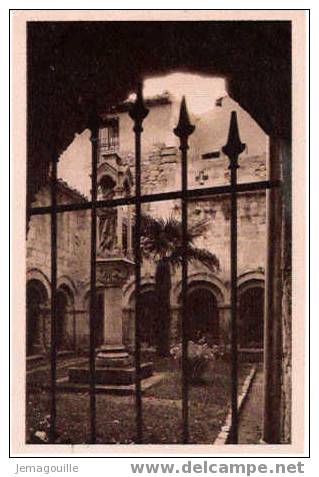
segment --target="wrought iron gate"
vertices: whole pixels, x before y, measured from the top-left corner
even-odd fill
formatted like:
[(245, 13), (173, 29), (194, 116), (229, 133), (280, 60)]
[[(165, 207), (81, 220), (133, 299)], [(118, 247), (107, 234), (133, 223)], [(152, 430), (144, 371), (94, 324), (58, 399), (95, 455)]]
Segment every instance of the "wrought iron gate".
[(130, 111), (130, 115), (134, 123), (135, 145), (135, 196), (104, 200), (97, 200), (97, 185), (98, 141), (100, 124), (99, 115), (92, 113), (89, 126), (91, 133), (92, 154), (91, 175), (91, 201), (85, 203), (57, 204), (57, 170), (58, 154), (53, 150), (51, 162), (51, 207), (30, 207), (27, 211), (27, 216), (49, 214), (51, 218), (51, 391), (50, 441), (54, 444), (56, 437), (56, 385), (57, 349), (57, 213), (91, 209), (90, 313), (90, 352), (89, 356), (90, 378), (90, 441), (93, 445), (96, 441), (96, 403), (95, 380), (95, 348), (96, 342), (94, 320), (97, 307), (96, 280), (96, 259), (97, 207), (116, 207), (126, 205), (135, 205), (135, 233), (134, 248), (135, 270), (135, 361), (136, 374), (135, 385), (136, 419), (136, 443), (143, 443), (143, 412), (141, 390), (141, 328), (140, 324), (141, 292), (141, 204), (176, 199), (180, 199), (182, 204), (182, 375), (182, 419), (183, 425), (182, 442), (186, 444), (189, 440), (189, 417), (188, 340), (188, 264), (186, 252), (188, 223), (188, 201), (192, 199), (223, 194), (230, 197), (231, 209), (231, 369), (231, 399), (232, 421), (229, 443), (238, 443), (238, 414), (237, 409), (238, 379), (237, 312), (237, 193), (264, 190), (279, 184), (268, 181), (261, 181), (237, 184), (238, 156), (243, 152), (245, 145), (241, 143), (238, 129), (236, 113), (232, 111), (227, 144), (223, 148), (223, 152), (229, 157), (230, 185), (192, 189), (188, 189), (188, 165), (187, 161), (188, 139), (195, 129), (190, 123), (184, 97), (181, 103), (179, 121), (174, 133), (180, 139), (181, 161), (181, 190), (179, 191), (141, 195), (141, 139), (143, 130), (142, 125), (148, 111), (144, 104), (142, 93), (142, 85), (140, 84), (137, 93), (137, 98)]

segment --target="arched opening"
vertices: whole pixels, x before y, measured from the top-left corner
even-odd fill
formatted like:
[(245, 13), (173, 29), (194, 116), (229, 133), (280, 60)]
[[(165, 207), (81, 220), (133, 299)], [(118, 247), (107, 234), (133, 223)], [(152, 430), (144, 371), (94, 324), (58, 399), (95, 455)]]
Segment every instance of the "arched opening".
[[(102, 345), (104, 341), (104, 293), (102, 289), (97, 289), (96, 294), (96, 311), (94, 317), (95, 344), (98, 346)], [(88, 325), (90, 322), (90, 294), (88, 293), (85, 299), (85, 307), (87, 311), (88, 321)]]
[(73, 349), (75, 345), (74, 330), (75, 323), (74, 322), (75, 319), (74, 314), (74, 298), (73, 293), (69, 286), (63, 283), (59, 287), (57, 291), (56, 300), (56, 344), (58, 350), (66, 350)]
[(197, 288), (190, 291), (188, 298), (189, 326), (189, 336), (191, 340), (197, 340), (202, 337), (205, 337), (210, 343), (218, 343), (219, 339), (219, 315), (216, 297), (211, 291), (206, 288)]
[(44, 340), (46, 312), (48, 297), (48, 295), (45, 287), (39, 280), (33, 279), (27, 282), (27, 313), (26, 336), (26, 353), (28, 357), (43, 351), (45, 345)]
[(114, 188), (116, 184), (112, 177), (108, 175), (103, 175), (105, 176), (102, 176), (98, 183), (99, 191), (100, 194), (102, 198), (106, 199), (107, 198), (111, 198), (114, 192)]
[(68, 303), (67, 296), (64, 291), (58, 289), (56, 297), (56, 345), (58, 350), (67, 349), (69, 344), (68, 341)]
[(146, 291), (141, 294), (141, 342), (149, 346), (155, 346), (156, 344), (157, 323), (156, 322), (156, 314), (155, 312), (157, 305), (156, 295), (154, 291)]
[(264, 306), (264, 289), (260, 286), (253, 286), (242, 292), (239, 297), (239, 343), (242, 348), (263, 348)]

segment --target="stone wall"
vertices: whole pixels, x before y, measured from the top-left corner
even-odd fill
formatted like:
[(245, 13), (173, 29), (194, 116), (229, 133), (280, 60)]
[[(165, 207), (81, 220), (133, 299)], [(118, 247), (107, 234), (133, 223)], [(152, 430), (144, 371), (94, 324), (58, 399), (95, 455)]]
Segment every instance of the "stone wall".
[[(190, 142), (188, 179), (190, 188), (200, 188), (229, 183), (228, 159), (221, 151), (222, 145), (226, 142), (231, 110), (235, 109), (238, 114), (240, 134), (247, 147), (239, 160), (238, 180), (247, 182), (266, 179), (267, 137), (245, 111), (229, 98), (223, 98), (218, 107), (200, 117), (190, 116), (196, 128)], [(178, 119), (179, 102), (168, 96), (166, 103), (153, 106), (145, 120), (142, 138), (142, 194), (179, 190), (181, 182), (180, 154), (177, 137), (172, 133)], [(87, 342), (89, 330), (88, 323), (88, 297), (90, 269), (90, 211), (78, 211), (58, 215), (58, 286), (64, 280), (72, 291), (76, 316), (76, 331), (78, 343)], [(207, 226), (196, 242), (197, 247), (206, 248), (217, 256), (220, 262), (220, 271), (214, 274), (219, 285), (211, 288), (222, 294), (222, 306), (229, 304), (230, 258), (230, 205), (228, 196), (215, 196), (189, 202), (189, 226), (199, 221), (207, 220)], [(238, 201), (238, 267), (239, 275), (257, 271), (263, 272), (265, 265), (265, 192), (239, 194)], [(27, 259), (29, 268), (41, 270), (50, 283), (50, 216), (31, 217), (27, 246)], [(126, 112), (119, 112), (119, 155), (131, 168), (134, 178), (134, 138), (131, 120)], [(181, 218), (180, 200), (147, 204), (143, 204), (142, 211), (157, 216)], [(58, 203), (66, 203), (84, 200), (81, 195), (60, 183)], [(143, 260), (142, 278), (154, 284), (155, 269), (153, 261)], [(173, 318), (172, 329), (177, 337), (179, 313), (178, 292), (172, 291), (172, 306), (176, 308)], [(124, 327), (128, 342), (132, 337), (132, 324), (128, 323), (134, 316), (131, 311), (124, 311)], [(190, 281), (200, 274), (209, 274), (209, 270), (199, 264), (191, 264), (189, 270)], [(50, 201), (49, 188), (40, 191), (34, 205), (48, 205)], [(173, 276), (172, 290), (178, 290), (181, 280), (180, 269)], [(207, 160), (203, 159), (202, 155), (212, 151), (219, 151), (219, 157)], [(222, 315), (228, 320), (227, 313), (223, 311)]]
[[(68, 301), (66, 317), (66, 330), (69, 342), (73, 344), (74, 320), (76, 320), (76, 332), (80, 341), (82, 336), (88, 336), (87, 313), (83, 311), (83, 297), (88, 285), (90, 273), (90, 211), (75, 211), (57, 214), (57, 288), (64, 291)], [(26, 249), (27, 271), (27, 280), (36, 279), (45, 284), (49, 297), (50, 295), (51, 271), (51, 220), (50, 215), (35, 215), (30, 218)], [(63, 184), (58, 183), (58, 203), (65, 203), (78, 202), (84, 200), (80, 195), (76, 195)], [(41, 189), (37, 195), (33, 206), (50, 205), (50, 190), (48, 186)], [(45, 323), (45, 344), (49, 347), (50, 339), (50, 313), (47, 309)]]
[[(260, 128), (238, 104), (226, 96), (219, 102), (219, 106), (199, 117), (191, 116), (191, 120), (196, 127), (194, 134), (190, 138), (190, 147), (188, 153), (188, 178), (189, 188), (201, 188), (229, 184), (230, 176), (228, 166), (230, 161), (221, 151), (222, 145), (226, 144), (231, 111), (236, 110), (238, 115), (239, 129), (242, 141), (246, 143), (246, 149), (239, 159), (238, 182), (250, 182), (266, 179), (266, 167), (268, 151), (268, 138)], [(142, 140), (142, 193), (147, 194), (180, 190), (181, 184), (181, 170), (179, 145), (173, 133), (173, 129), (177, 122), (179, 103), (172, 98), (171, 103), (152, 109), (146, 119)], [(229, 320), (230, 283), (230, 197), (220, 195), (189, 202), (189, 226), (206, 219), (207, 227), (201, 236), (196, 241), (196, 245), (215, 253), (220, 262), (220, 271), (214, 274), (221, 285), (223, 308), (220, 313), (224, 328)], [(266, 222), (265, 191), (240, 194), (238, 198), (238, 275), (248, 277), (256, 271), (262, 280), (265, 267), (266, 245)], [(142, 211), (155, 216), (167, 218), (171, 215), (180, 220), (181, 216), (181, 205), (179, 199), (157, 203), (143, 204)], [(133, 147), (131, 131), (122, 133), (121, 126), (126, 128), (128, 124), (127, 113), (119, 113), (120, 135), (120, 155), (130, 166), (134, 176), (134, 156), (128, 147)], [(181, 275), (180, 270), (176, 270), (172, 277), (172, 307), (178, 307), (179, 294), (173, 291), (180, 289)], [(203, 265), (193, 264), (189, 268), (190, 283), (200, 274), (210, 273)], [(154, 279), (155, 267), (153, 261), (143, 261), (142, 276), (150, 275), (150, 284)], [(162, 126), (160, 140), (151, 143), (148, 131), (153, 130), (157, 119)], [(172, 335), (177, 336), (179, 312), (174, 312), (172, 319)], [(218, 152), (218, 157), (206, 160), (201, 157), (211, 151)], [(130, 310), (130, 319), (134, 319), (134, 311)], [(128, 320), (127, 313), (124, 321)]]

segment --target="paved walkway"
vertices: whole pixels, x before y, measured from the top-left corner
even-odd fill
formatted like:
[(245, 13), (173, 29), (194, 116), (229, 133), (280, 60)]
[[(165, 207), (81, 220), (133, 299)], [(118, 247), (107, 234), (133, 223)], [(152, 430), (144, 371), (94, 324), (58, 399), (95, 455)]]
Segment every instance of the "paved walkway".
[(239, 444), (259, 444), (262, 434), (262, 414), (263, 392), (263, 371), (258, 370), (252, 385), (249, 395), (241, 413), (239, 420), (238, 437)]

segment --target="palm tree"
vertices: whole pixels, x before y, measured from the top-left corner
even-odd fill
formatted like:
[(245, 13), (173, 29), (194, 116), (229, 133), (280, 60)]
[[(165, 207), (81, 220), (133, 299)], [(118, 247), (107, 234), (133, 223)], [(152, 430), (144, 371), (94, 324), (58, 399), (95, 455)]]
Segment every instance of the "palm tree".
[[(182, 223), (171, 216), (169, 219), (155, 218), (148, 215), (142, 215), (141, 226), (141, 244), (144, 257), (149, 258), (154, 260), (156, 264), (155, 281), (155, 289), (157, 301), (157, 307), (155, 320), (156, 326), (157, 348), (160, 355), (165, 356), (169, 354), (170, 305), (171, 275), (171, 271), (182, 264)], [(210, 270), (215, 271), (219, 269), (219, 261), (217, 257), (206, 249), (197, 248), (194, 243), (195, 238), (201, 234), (207, 225), (207, 222), (201, 222), (196, 224), (188, 229), (186, 254), (189, 262), (199, 262), (207, 266)]]

